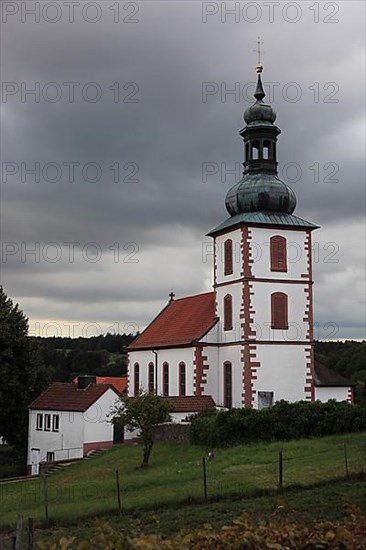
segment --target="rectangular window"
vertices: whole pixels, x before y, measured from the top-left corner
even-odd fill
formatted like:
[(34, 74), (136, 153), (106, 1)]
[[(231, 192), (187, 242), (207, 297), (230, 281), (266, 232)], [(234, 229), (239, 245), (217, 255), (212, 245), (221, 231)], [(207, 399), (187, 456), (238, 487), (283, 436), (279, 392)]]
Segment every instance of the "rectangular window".
[(53, 452), (47, 452), (46, 457), (46, 462), (54, 462), (55, 460), (55, 453)]
[(270, 240), (270, 251), (271, 271), (283, 272), (287, 272), (287, 242), (285, 238), (281, 236), (273, 236)]
[(58, 432), (59, 430), (59, 416), (58, 414), (54, 414), (52, 420), (52, 431), (54, 432)]
[(228, 331), (233, 329), (233, 324), (232, 303), (232, 296), (227, 294), (224, 298), (223, 308), (224, 310), (224, 331)]
[(39, 413), (36, 418), (36, 430), (42, 430), (43, 428), (43, 414)]
[(274, 393), (272, 392), (264, 392), (259, 391), (258, 394), (258, 409), (261, 409), (271, 407), (273, 404), (274, 397)]
[(229, 239), (225, 241), (224, 246), (224, 275), (229, 275), (233, 273), (233, 243), (231, 239)]
[(271, 295), (271, 329), (288, 329), (288, 297), (285, 293), (277, 292)]
[(169, 394), (169, 367), (168, 363), (164, 363), (163, 366), (163, 394), (164, 396), (168, 396)]
[(44, 429), (46, 431), (51, 431), (51, 415), (49, 414), (45, 414), (45, 418)]

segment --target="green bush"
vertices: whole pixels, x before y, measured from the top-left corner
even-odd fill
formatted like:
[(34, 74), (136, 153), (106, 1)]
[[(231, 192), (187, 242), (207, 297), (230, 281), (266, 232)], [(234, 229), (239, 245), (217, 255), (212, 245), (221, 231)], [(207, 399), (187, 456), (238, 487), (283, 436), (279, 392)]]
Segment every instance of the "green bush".
[(366, 407), (358, 405), (351, 405), (346, 402), (337, 402), (333, 400), (326, 403), (317, 402), (311, 403), (303, 401), (295, 403), (289, 403), (285, 401), (279, 401), (272, 407), (260, 410), (246, 408), (223, 411), (203, 412), (193, 417), (191, 424), (191, 443), (213, 447), (231, 446), (249, 442), (260, 441), (289, 440), (310, 437), (314, 437), (366, 430)]

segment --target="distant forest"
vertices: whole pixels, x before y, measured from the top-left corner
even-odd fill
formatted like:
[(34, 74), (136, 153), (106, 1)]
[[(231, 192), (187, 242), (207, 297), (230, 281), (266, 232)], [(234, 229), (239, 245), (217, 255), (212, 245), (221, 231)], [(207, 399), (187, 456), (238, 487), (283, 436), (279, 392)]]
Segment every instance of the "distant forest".
[(51, 382), (69, 382), (77, 375), (86, 374), (104, 376), (123, 376), (127, 375), (127, 355), (125, 350), (128, 344), (132, 342), (136, 337), (136, 335), (128, 334), (109, 334), (87, 338), (81, 337), (74, 339), (66, 337), (31, 337), (39, 344), (43, 357), (44, 363), (48, 371)]
[[(126, 346), (135, 339), (137, 335), (127, 334), (109, 334), (97, 336), (98, 337), (72, 339), (72, 338), (51, 337), (47, 338), (38, 337), (34, 338), (40, 345), (45, 363), (52, 381), (68, 382), (78, 374), (87, 374), (105, 376), (125, 376), (127, 372), (127, 361)], [(315, 357), (331, 369), (349, 379), (356, 384), (356, 393), (357, 401), (366, 403), (366, 341), (324, 342), (318, 340), (315, 344)]]

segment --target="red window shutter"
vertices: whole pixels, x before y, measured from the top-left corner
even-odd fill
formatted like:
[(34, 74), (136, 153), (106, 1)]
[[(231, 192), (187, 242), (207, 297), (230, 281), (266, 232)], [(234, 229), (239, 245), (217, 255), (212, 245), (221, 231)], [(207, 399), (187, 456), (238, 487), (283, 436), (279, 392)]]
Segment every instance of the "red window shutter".
[(288, 297), (286, 294), (279, 292), (271, 294), (271, 325), (272, 329), (288, 329)]
[(287, 242), (285, 238), (281, 236), (275, 236), (270, 238), (270, 251), (271, 267), (271, 271), (287, 272)]
[(233, 273), (233, 243), (231, 239), (229, 239), (225, 241), (224, 246), (224, 275), (229, 275)]
[(224, 330), (232, 330), (233, 326), (232, 311), (232, 296), (227, 294), (224, 298)]

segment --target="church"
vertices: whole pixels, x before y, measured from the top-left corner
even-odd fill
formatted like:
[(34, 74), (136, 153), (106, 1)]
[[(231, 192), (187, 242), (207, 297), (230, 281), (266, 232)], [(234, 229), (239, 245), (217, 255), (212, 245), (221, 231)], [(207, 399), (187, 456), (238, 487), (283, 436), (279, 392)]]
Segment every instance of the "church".
[[(276, 114), (273, 108), (264, 101), (265, 93), (261, 78), (263, 67), (259, 63), (255, 69), (258, 74), (254, 104), (244, 112), (245, 128), (239, 132), (244, 142), (244, 169), (242, 179), (229, 190), (226, 197), (226, 206), (229, 217), (208, 233), (214, 242), (213, 292), (176, 299), (172, 293), (166, 306), (128, 348), (128, 396), (135, 396), (141, 389), (168, 397), (178, 404), (180, 413), (194, 413), (210, 404), (216, 407), (252, 407), (258, 409), (270, 406), (281, 399), (291, 402), (335, 399), (353, 402), (353, 388), (347, 380), (314, 361), (313, 310), (312, 233), (318, 226), (295, 215), (296, 195), (277, 175), (277, 139), (281, 131), (275, 124)], [(291, 246), (299, 251), (295, 262), (288, 254)]]

